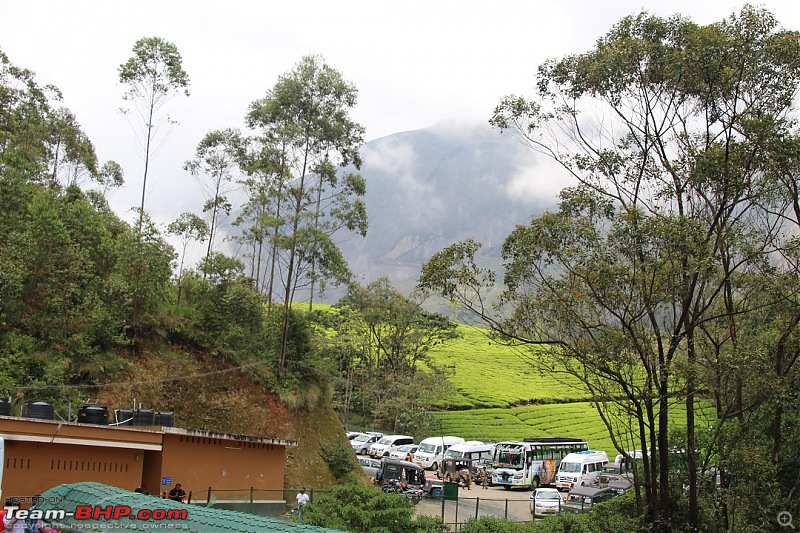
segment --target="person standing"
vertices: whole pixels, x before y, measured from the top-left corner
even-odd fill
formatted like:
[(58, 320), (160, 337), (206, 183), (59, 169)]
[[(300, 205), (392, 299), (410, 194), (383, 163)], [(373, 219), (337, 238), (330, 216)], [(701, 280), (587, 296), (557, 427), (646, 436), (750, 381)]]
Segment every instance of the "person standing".
[(182, 502), (186, 494), (182, 487), (180, 483), (176, 483), (173, 489), (169, 493), (169, 499), (180, 502)]
[(465, 467), (459, 471), (460, 476), (464, 483), (467, 490), (471, 490), (471, 486), (472, 476), (470, 470)]
[(480, 474), (480, 483), (483, 489), (488, 489), (488, 471), (487, 473), (486, 467), (483, 467)]
[(306, 493), (306, 489), (302, 488), (300, 492), (296, 495), (298, 513), (298, 517), (300, 521), (304, 520), (303, 510), (306, 504), (309, 502), (310, 498)]

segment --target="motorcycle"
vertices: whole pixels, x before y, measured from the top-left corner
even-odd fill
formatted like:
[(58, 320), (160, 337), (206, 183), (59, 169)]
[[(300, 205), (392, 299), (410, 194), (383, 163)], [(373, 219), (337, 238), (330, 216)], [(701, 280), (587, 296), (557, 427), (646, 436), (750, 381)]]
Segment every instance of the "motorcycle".
[(424, 495), (424, 491), (421, 489), (412, 487), (401, 481), (396, 479), (390, 479), (383, 483), (382, 490), (386, 493), (391, 493), (400, 494), (408, 497), (412, 502), (417, 503)]

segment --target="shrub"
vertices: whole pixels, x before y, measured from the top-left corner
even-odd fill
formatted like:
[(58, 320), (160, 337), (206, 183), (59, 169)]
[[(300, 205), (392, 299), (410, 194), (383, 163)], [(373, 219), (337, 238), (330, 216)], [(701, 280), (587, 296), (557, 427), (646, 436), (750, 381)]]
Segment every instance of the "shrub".
[(352, 448), (340, 439), (335, 439), (325, 442), (322, 446), (320, 454), (335, 477), (339, 480), (355, 468)]

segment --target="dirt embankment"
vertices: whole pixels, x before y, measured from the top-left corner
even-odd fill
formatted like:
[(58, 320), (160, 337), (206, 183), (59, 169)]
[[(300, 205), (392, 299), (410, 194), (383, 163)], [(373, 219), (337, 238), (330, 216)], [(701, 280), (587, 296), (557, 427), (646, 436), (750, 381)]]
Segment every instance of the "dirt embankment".
[[(288, 447), (284, 486), (288, 488), (326, 488), (338, 483), (320, 454), (324, 444), (347, 442), (340, 420), (328, 402), (324, 401), (310, 409), (291, 412), (280, 401), (279, 397), (253, 381), (232, 363), (180, 351), (167, 353), (138, 355), (130, 358), (133, 370), (128, 376), (118, 379), (115, 385), (101, 390), (97, 402), (112, 409), (132, 409), (134, 401), (143, 408), (175, 412), (175, 426), (186, 428), (257, 436), (297, 441), (298, 447)], [(353, 470), (352, 481), (367, 482), (357, 465)]]

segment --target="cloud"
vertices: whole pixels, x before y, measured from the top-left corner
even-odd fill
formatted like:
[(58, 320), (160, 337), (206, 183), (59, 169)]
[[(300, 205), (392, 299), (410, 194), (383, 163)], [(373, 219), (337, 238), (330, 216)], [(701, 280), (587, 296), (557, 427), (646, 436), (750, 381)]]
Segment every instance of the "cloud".
[(393, 138), (385, 141), (366, 146), (362, 149), (362, 156), (365, 166), (386, 174), (397, 176), (405, 187), (422, 190), (423, 184), (417, 181), (414, 176), (414, 170), (417, 160), (417, 155), (412, 146), (397, 139)]
[(565, 187), (575, 185), (575, 180), (555, 161), (543, 155), (535, 153), (532, 149), (521, 145), (515, 157), (515, 171), (507, 183), (505, 192), (510, 199), (530, 206), (543, 207), (554, 206), (557, 202), (559, 192)]

